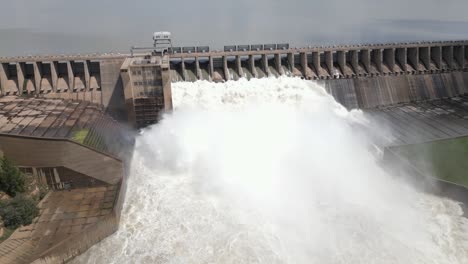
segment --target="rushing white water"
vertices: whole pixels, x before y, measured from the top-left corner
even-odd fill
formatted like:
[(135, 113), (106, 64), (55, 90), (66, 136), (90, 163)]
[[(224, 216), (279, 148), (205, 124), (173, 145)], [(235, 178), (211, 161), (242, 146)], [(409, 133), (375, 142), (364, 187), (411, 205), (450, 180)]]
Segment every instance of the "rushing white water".
[(74, 260), (75, 263), (361, 263), (468, 263), (468, 225), (459, 205), (452, 201), (417, 192), (379, 167), (376, 154), (371, 148), (372, 142), (355, 128), (356, 123), (365, 126), (369, 124), (360, 111), (348, 112), (321, 88), (312, 82), (289, 78), (230, 82), (219, 84), (204, 82), (172, 84), (175, 110), (159, 124), (146, 130), (138, 137), (119, 231)]

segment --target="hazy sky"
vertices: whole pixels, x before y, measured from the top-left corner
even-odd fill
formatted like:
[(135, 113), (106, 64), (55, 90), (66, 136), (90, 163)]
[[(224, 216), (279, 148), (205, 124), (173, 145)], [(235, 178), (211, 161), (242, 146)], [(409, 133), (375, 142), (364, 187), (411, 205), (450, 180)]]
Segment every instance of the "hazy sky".
[(148, 0), (0, 0), (0, 56), (45, 53), (109, 51), (127, 51), (131, 45), (151, 44), (151, 32), (163, 30), (171, 31), (176, 45), (208, 45), (215, 49), (230, 44), (246, 44), (286, 42), (296, 46), (347, 43), (382, 42), (414, 40), (468, 39), (468, 0), (462, 0), (306, 0), (242, 0), (228, 1), (200, 0), (196, 1), (174, 0), (166, 1)]

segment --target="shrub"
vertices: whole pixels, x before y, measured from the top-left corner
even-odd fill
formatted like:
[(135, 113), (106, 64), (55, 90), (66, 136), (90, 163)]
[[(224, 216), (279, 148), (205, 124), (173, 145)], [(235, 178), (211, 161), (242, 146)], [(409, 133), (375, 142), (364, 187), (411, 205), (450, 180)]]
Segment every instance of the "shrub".
[(38, 200), (41, 201), (47, 194), (49, 190), (49, 189), (47, 185), (40, 185), (39, 188), (39, 193)]
[(13, 197), (20, 193), (25, 191), (26, 185), (26, 178), (19, 170), (10, 160), (5, 157), (0, 158), (0, 191), (2, 191)]
[(8, 201), (4, 201), (0, 202), (0, 215), (4, 222), (5, 227), (9, 228), (14, 229), (22, 225), (27, 225), (31, 224), (33, 219), (39, 214), (39, 210), (37, 206), (35, 201), (25, 196), (21, 195), (17, 195), (12, 199)]

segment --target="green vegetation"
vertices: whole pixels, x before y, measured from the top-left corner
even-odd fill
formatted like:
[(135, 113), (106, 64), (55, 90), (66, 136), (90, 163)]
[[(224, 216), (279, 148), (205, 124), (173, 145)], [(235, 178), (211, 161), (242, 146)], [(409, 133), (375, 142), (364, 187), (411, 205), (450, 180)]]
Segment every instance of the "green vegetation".
[(37, 207), (36, 202), (32, 199), (23, 195), (16, 195), (13, 199), (6, 201), (0, 201), (0, 216), (2, 217), (5, 227), (11, 229), (15, 229), (20, 226), (25, 225), (31, 224), (33, 219), (39, 214), (39, 210)]
[[(1, 157), (0, 160), (0, 191), (8, 194), (7, 199), (0, 200), (0, 217), (5, 227), (5, 233), (0, 239), (2, 241), (9, 237), (12, 232), (19, 226), (31, 224), (33, 219), (38, 216), (39, 212), (37, 205), (37, 201), (43, 198), (47, 192), (47, 188), (41, 186), (37, 186), (33, 178), (28, 178), (14, 165), (12, 161), (5, 157)], [(32, 194), (33, 190), (37, 190), (37, 194)]]
[(1, 243), (10, 237), (11, 235), (14, 231), (14, 229), (5, 228), (4, 231), (3, 235), (0, 238), (0, 243)]
[(416, 167), (423, 172), (432, 172), (435, 177), (466, 186), (468, 186), (468, 137), (461, 137), (463, 138), (450, 139), (421, 144), (402, 146), (394, 149), (398, 154), (407, 159)]
[(82, 129), (75, 132), (74, 133), (72, 137), (72, 141), (73, 140), (81, 144), (83, 144), (85, 139), (87, 136), (89, 132), (89, 130), (87, 129)]
[(49, 189), (47, 185), (42, 184), (37, 188), (39, 188), (39, 192), (36, 198), (39, 202), (40, 201), (46, 196), (49, 191)]
[(26, 181), (25, 177), (13, 163), (8, 159), (8, 158), (4, 157), (0, 159), (0, 190), (13, 197), (18, 193), (24, 192), (26, 189)]
[(106, 148), (105, 142), (103, 137), (98, 133), (94, 130), (84, 129), (80, 129), (82, 130), (75, 131), (72, 136), (71, 138), (76, 142), (82, 144), (90, 146), (99, 150), (102, 150)]

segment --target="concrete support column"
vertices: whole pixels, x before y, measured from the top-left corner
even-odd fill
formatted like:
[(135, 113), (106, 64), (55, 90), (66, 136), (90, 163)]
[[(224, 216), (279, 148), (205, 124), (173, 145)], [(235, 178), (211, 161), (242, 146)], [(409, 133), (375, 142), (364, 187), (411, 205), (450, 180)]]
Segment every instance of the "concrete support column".
[(25, 81), (24, 68), (24, 64), (22, 63), (16, 63), (17, 74), (18, 88), (18, 93), (19, 95), (22, 94), (25, 88)]
[(369, 73), (371, 72), (370, 61), (371, 63), (370, 54), (370, 50), (366, 49), (360, 51), (360, 61), (364, 66), (366, 72)]
[(8, 77), (6, 73), (7, 72), (6, 67), (6, 65), (8, 64), (0, 63), (0, 93), (1, 95), (5, 95), (6, 93), (7, 84), (8, 80)]
[(420, 60), (424, 66), (427, 70), (430, 70), (430, 51), (429, 47), (422, 47), (420, 48), (419, 49), (419, 56)]
[(287, 55), (289, 67), (291, 74), (294, 70), (295, 66), (294, 54), (292, 53), (288, 53)]
[(435, 46), (437, 47), (432, 47), (430, 52), (431, 58), (439, 69), (443, 68), (442, 67), (442, 56), (441, 47)]
[(52, 86), (53, 92), (57, 92), (58, 77), (57, 70), (57, 62), (51, 61), (50, 64), (51, 74)]
[(223, 56), (223, 69), (225, 77), (225, 79), (226, 81), (231, 80), (230, 72), (229, 72), (227, 60), (227, 56)]
[(244, 74), (242, 68), (241, 58), (238, 54), (238, 56), (236, 56), (236, 68), (240, 78), (244, 77)]
[(307, 70), (308, 66), (307, 58), (307, 54), (303, 52), (301, 52), (300, 55), (300, 62), (302, 70), (302, 73), (304, 77), (308, 79), (308, 74)]
[(181, 67), (180, 65), (181, 69), (182, 77), (184, 81), (188, 81), (187, 78), (186, 71), (185, 62), (184, 58), (181, 58)]
[[(169, 111), (173, 109), (172, 100), (171, 78), (171, 76), (170, 71), (167, 67), (162, 69), (161, 74), (163, 91), (164, 103), (164, 110)], [(168, 61), (170, 59), (168, 58), (164, 58)]]
[(211, 55), (209, 58), (209, 73), (211, 80), (213, 79), (214, 75), (214, 69), (213, 58)]
[(458, 65), (457, 66), (458, 69), (462, 69), (464, 66), (465, 51), (463, 46), (455, 46), (454, 49), (454, 58)]
[(281, 62), (281, 58), (280, 54), (275, 54), (274, 56), (275, 68), (280, 75), (281, 75), (285, 74), (282, 72)]
[(68, 81), (69, 91), (67, 92), (73, 92), (74, 88), (75, 90), (74, 79), (74, 75), (72, 63), (74, 62), (68, 61), (66, 62), (67, 66)]
[(359, 67), (359, 51), (355, 50), (352, 50), (351, 53), (351, 65), (354, 70), (355, 74), (360, 74)]
[(328, 69), (331, 76), (333, 76), (334, 72), (333, 61), (333, 55), (331, 51), (325, 51), (325, 63)]
[(411, 65), (416, 71), (419, 71), (419, 57), (418, 48), (408, 48), (407, 51), (408, 61)]
[(379, 73), (383, 73), (382, 60), (382, 53), (381, 49), (374, 49), (376, 50), (372, 50), (372, 58), (371, 58), (373, 63), (375, 64), (377, 69)]
[(464, 46), (464, 52), (465, 56), (464, 60), (465, 60), (463, 64), (463, 68), (467, 68), (468, 66), (467, 64), (468, 60), (468, 46)]
[(453, 69), (453, 47), (451, 46), (444, 46), (446, 47), (442, 47), (442, 54), (443, 58), (447, 64), (449, 68), (449, 69)]
[(41, 90), (42, 72), (42, 63), (40, 62), (33, 62), (34, 75), (35, 85), (35, 90), (36, 94), (39, 94)]
[(85, 89), (86, 91), (90, 91), (90, 77), (89, 62), (90, 61), (86, 60), (82, 63), (84, 63), (84, 69), (85, 85)]
[(394, 67), (395, 65), (395, 50), (394, 48), (390, 48), (388, 49), (384, 49), (383, 54), (383, 61), (392, 73), (396, 72), (395, 71)]
[(199, 81), (202, 78), (201, 73), (199, 61), (199, 57), (195, 57), (195, 64), (196, 76)]
[[(135, 102), (134, 104), (133, 88), (131, 74), (132, 76), (132, 69), (128, 64), (124, 66), (122, 67), (124, 67), (122, 71), (120, 71), (120, 78), (122, 81), (124, 101), (124, 103), (126, 107), (127, 119), (129, 124), (134, 125), (132, 126), (137, 127), (136, 121)], [(164, 95), (164, 90), (163, 93)]]
[(338, 66), (339, 66), (342, 73), (345, 74), (346, 64), (346, 52), (344, 51), (337, 51), (337, 58)]
[(320, 55), (318, 52), (313, 52), (312, 55), (312, 64), (316, 71), (316, 74), (319, 78), (321, 74)]
[(268, 63), (268, 59), (266, 54), (262, 54), (262, 65), (264, 72), (268, 75), (266, 76), (270, 76), (271, 75), (269, 69)]
[(253, 55), (249, 55), (249, 67), (253, 76), (256, 78), (258, 78), (258, 74), (255, 68), (255, 64), (254, 57)]
[(407, 61), (406, 48), (397, 48), (396, 51), (396, 60), (400, 65), (403, 71), (407, 72)]

